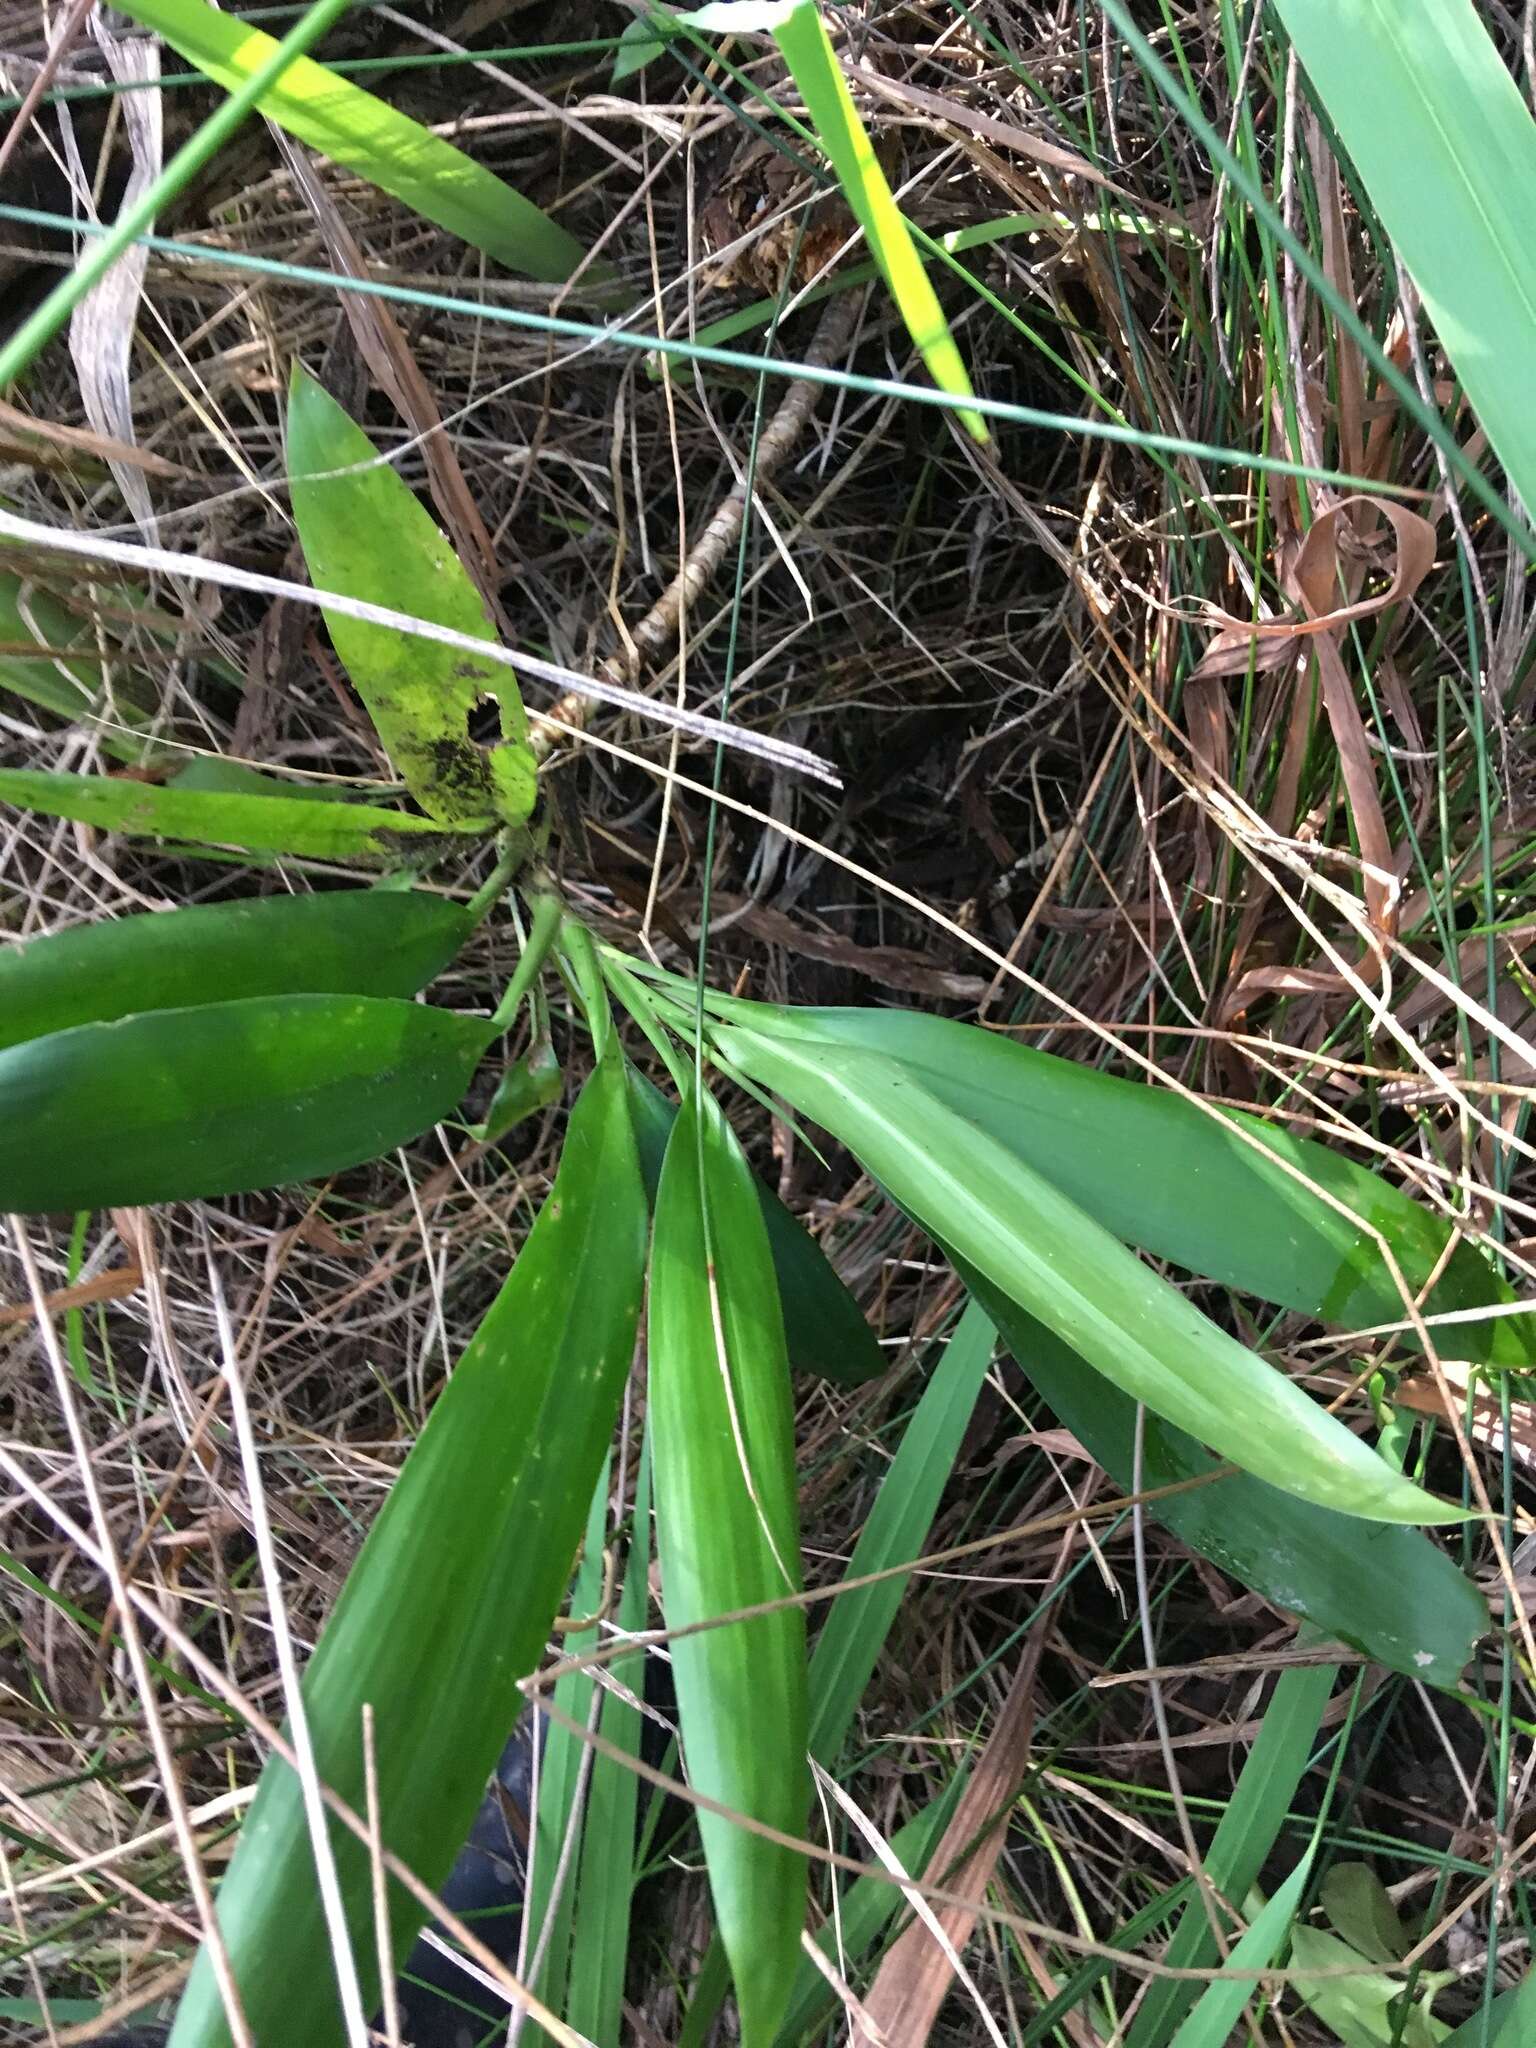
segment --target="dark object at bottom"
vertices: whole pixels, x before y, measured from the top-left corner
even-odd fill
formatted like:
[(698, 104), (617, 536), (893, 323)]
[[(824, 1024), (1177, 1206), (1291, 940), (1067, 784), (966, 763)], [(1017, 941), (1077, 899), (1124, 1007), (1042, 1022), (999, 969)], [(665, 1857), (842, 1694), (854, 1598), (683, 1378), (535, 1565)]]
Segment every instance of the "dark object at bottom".
[[(526, 1714), (514, 1729), (498, 1765), (496, 1778), (479, 1810), (468, 1840), (441, 1891), (442, 1900), (505, 1964), (515, 1965), (525, 1892), (532, 1767), (532, 1724)], [(402, 2039), (413, 2048), (498, 2048), (505, 2035), (506, 2003), (476, 1982), (449, 1955), (419, 1939), (397, 1981)], [(169, 2026), (140, 2026), (101, 2037), (95, 2048), (166, 2048)], [(257, 2048), (283, 2048), (280, 2042), (261, 2042)]]

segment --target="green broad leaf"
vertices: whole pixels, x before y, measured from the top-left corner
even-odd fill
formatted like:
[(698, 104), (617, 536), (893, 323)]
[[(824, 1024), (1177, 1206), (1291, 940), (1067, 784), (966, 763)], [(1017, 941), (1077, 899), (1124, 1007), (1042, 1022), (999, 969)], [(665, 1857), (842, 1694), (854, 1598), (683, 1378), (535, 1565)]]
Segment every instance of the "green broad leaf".
[(1536, 2035), (1536, 1971), (1531, 1971), (1520, 1985), (1491, 1999), (1485, 2008), (1462, 2023), (1445, 2041), (1444, 2048), (1525, 2048)]
[[(287, 422), (287, 460), (293, 513), (315, 589), (383, 606), (494, 644), (496, 635), (479, 593), (440, 529), (403, 480), (340, 406), (296, 364), (292, 374)], [(455, 826), (527, 820), (537, 799), (537, 779), (521, 697), (508, 667), (391, 627), (368, 624), (323, 606), (333, 643), (414, 799), (434, 818)], [(484, 696), (499, 701), (506, 744), (482, 750), (469, 735), (468, 719)]]
[[(647, 1217), (620, 1065), (611, 1057), (601, 1062), (576, 1103), (555, 1184), (509, 1277), (440, 1397), (367, 1539), (304, 1676), (304, 1701), (321, 1777), (361, 1812), (364, 1802), (361, 1706), (373, 1705), (382, 1837), (430, 1886), (439, 1887), (463, 1842), (520, 1704), (519, 1681), (537, 1666), (562, 1599), (631, 1362), (643, 1282)], [(216, 1904), (254, 2040), (287, 2048), (335, 2048), (342, 2037), (339, 2006), (298, 1782), (284, 1763), (269, 1761)], [(368, 1851), (336, 1822), (330, 1831), (366, 2004), (378, 1990)], [(230, 2038), (206, 1954), (199, 1955), (172, 2032), (172, 2048), (229, 2048)], [(412, 1899), (390, 1886), (390, 1950), (399, 1964), (423, 1918)]]
[(123, 778), (0, 768), (0, 804), (128, 835), (325, 860), (367, 857), (395, 859), (412, 852), (424, 852), (458, 828), (410, 814), (359, 803), (320, 801), (297, 797), (240, 795), (160, 786)]
[[(299, 57), (258, 101), (259, 111), (294, 137), (401, 201), (406, 207), (515, 271), (549, 283), (564, 282), (584, 256), (582, 245), (536, 206), (484, 167), (404, 114), (310, 58)], [(133, 0), (122, 11), (161, 37), (216, 84), (233, 92), (257, 71), (277, 46), (268, 34), (199, 0)]]
[[(113, 728), (141, 724), (148, 710), (125, 690), (122, 670), (115, 662), (110, 686), (92, 625), (43, 588), (8, 570), (0, 570), (0, 687), (66, 720), (90, 726), (102, 751), (119, 762), (138, 763), (148, 754), (149, 744)], [(142, 678), (132, 679), (142, 691)]]
[(1409, 1952), (1410, 1937), (1382, 1880), (1369, 1865), (1354, 1860), (1333, 1864), (1319, 1887), (1319, 1903), (1332, 1928), (1359, 1953), (1377, 1964), (1390, 1965), (1398, 1962)]
[(414, 1138), (453, 1111), (493, 1034), (489, 1021), (405, 1001), (328, 993), (261, 997), (144, 1013), (56, 1032), (0, 1051), (0, 1210), (34, 1213), (148, 1204), (229, 1194), (328, 1175), (362, 1163)]
[[(1291, 1989), (1336, 2036), (1345, 2048), (1440, 2048), (1450, 2035), (1450, 2027), (1433, 2017), (1429, 2006), (1438, 1989), (1455, 1978), (1455, 1972), (1428, 1972), (1419, 1980), (1425, 1988), (1403, 2015), (1400, 2009), (1405, 1987), (1403, 1976), (1379, 1974), (1367, 1959), (1337, 1936), (1300, 1924), (1291, 1931)], [(1349, 1976), (1322, 1974), (1351, 1969)]]
[[(1272, 1963), (1291, 1931), (1314, 1855), (1310, 1848), (1232, 1948), (1225, 1965), (1236, 1973), (1264, 1969)], [(1208, 1984), (1174, 2039), (1173, 2048), (1228, 2048), (1245, 2008), (1260, 1994), (1258, 1984), (1240, 1976), (1229, 1979), (1219, 1978)]]
[(1434, 1498), (1396, 1472), (1292, 1382), (1229, 1336), (1046, 1179), (980, 1127), (957, 1115), (898, 1063), (879, 1054), (797, 1034), (777, 1036), (737, 1026), (715, 1032), (714, 1043), (736, 1069), (839, 1137), (911, 1218), (1117, 1387), (1235, 1463), (1297, 1497), (1373, 1520), (1442, 1523), (1465, 1518), (1462, 1508)]
[[(1254, 1742), (1203, 1861), (1210, 1887), (1239, 1907), (1254, 1887), (1275, 1844), (1310, 1760), (1338, 1670), (1334, 1664), (1296, 1666), (1280, 1673)], [(1170, 1976), (1152, 1980), (1138, 2007), (1126, 2038), (1128, 2048), (1163, 2048), (1201, 1995), (1198, 1982)], [(1219, 1967), (1221, 1961), (1205, 1900), (1189, 1898), (1161, 1960), (1171, 1970)]]
[(1318, 98), (1329, 116), (1403, 265), (1413, 277), (1435, 329), (1498, 456), (1528, 509), (1536, 503), (1536, 419), (1529, 401), (1528, 365), (1536, 323), (1536, 256), (1529, 228), (1536, 215), (1536, 122), (1473, 0), (1276, 0), (1277, 10)]
[(359, 891), (276, 896), (127, 917), (72, 929), (0, 950), (0, 1048), (91, 1022), (107, 1022), (138, 1013), (278, 994), (345, 994), (405, 998), (434, 978), (467, 940), (474, 923), (464, 907), (424, 893)]
[[(685, 1104), (669, 1142), (656, 1202), (649, 1300), (649, 1417), (653, 1444), (663, 1611), (669, 1629), (684, 1629), (801, 1591), (793, 1425), (786, 1354), (769, 1245), (750, 1168), (711, 1097)], [(804, 1608), (787, 1605), (749, 1621), (726, 1622), (674, 1640), (671, 1649), (685, 1764), (690, 1785), (735, 1813), (798, 1837), (804, 1830), (809, 1802)], [(735, 1982), (744, 2048), (768, 2048), (783, 2014), (797, 1966), (807, 1887), (803, 1857), (720, 1815), (701, 1809), (698, 1819), (718, 1925)]]
[[(771, 30), (794, 78), (850, 208), (861, 228), (915, 346), (938, 387), (960, 398), (974, 397), (973, 389), (939, 301), (852, 98), (814, 0), (764, 7), (727, 0), (679, 18), (697, 29), (719, 32)], [(984, 419), (972, 410), (958, 414), (975, 440), (984, 444), (990, 437)]]
[[(1210, 1111), (1168, 1090), (1110, 1076), (977, 1027), (904, 1010), (844, 1009), (785, 1011), (745, 1003), (721, 1009), (772, 1032), (878, 1051), (898, 1061), (932, 1095), (991, 1135), (1120, 1239), (1214, 1281), (1333, 1324), (1356, 1328), (1403, 1321), (1403, 1298), (1366, 1225), (1384, 1239), (1416, 1298), (1440, 1275), (1423, 1308), (1433, 1314), (1500, 1305), (1515, 1299), (1472, 1246), (1460, 1243), (1445, 1260), (1450, 1225), (1376, 1173), (1331, 1149), (1239, 1112)], [(1446, 1354), (1520, 1369), (1536, 1362), (1536, 1317), (1504, 1315), (1450, 1326), (1439, 1339)]]
[[(1142, 1480), (1147, 1491), (1198, 1479), (1207, 1482), (1149, 1504), (1147, 1510), (1186, 1546), (1261, 1596), (1377, 1662), (1442, 1689), (1454, 1690), (1477, 1641), (1490, 1627), (1487, 1601), (1424, 1533), (1315, 1505), (1242, 1472), (1215, 1479), (1220, 1464), (1183, 1432), (1149, 1414), (1144, 1425)], [(1136, 1403), (1106, 1378), (1086, 1370), (1082, 1358), (960, 1261), (960, 1276), (992, 1318), (1013, 1356), (1057, 1417), (1125, 1493), (1131, 1491), (1135, 1470)]]
[[(773, 1259), (791, 1367), (850, 1389), (864, 1384), (886, 1371), (887, 1360), (862, 1313), (820, 1247), (778, 1197), (755, 1173), (753, 1177)], [(628, 1073), (637, 1141), (648, 1191), (653, 1204), (669, 1139), (678, 1111), (639, 1071), (630, 1066)]]

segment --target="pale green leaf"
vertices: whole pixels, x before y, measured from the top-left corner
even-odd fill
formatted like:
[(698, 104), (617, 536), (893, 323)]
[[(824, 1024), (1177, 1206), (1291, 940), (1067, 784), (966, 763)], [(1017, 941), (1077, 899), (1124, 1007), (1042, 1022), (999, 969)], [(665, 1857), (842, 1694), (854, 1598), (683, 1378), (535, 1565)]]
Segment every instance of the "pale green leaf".
[[(1291, 1989), (1335, 2035), (1345, 2048), (1438, 2048), (1450, 2035), (1449, 2027), (1433, 2017), (1429, 2005), (1437, 1989), (1449, 1979), (1433, 1972), (1421, 1980), (1422, 1991), (1403, 2017), (1397, 2009), (1406, 1989), (1403, 1976), (1381, 1974), (1369, 1961), (1337, 1936), (1300, 1924), (1292, 1932)], [(1345, 1971), (1348, 1975), (1321, 1974)]]
[(461, 828), (410, 814), (362, 804), (286, 796), (254, 796), (159, 786), (125, 778), (77, 775), (43, 770), (0, 769), (0, 803), (48, 816), (89, 824), (108, 832), (320, 859), (395, 858), (427, 850)]
[[(434, 818), (456, 825), (526, 821), (536, 800), (537, 780), (521, 698), (506, 666), (395, 628), (368, 623), (327, 607), (323, 613), (339, 655), (413, 796)], [(362, 431), (318, 383), (294, 365), (287, 421), (287, 454), (293, 514), (316, 589), (394, 609), (491, 643), (497, 637), (480, 595), (434, 520)], [(484, 696), (500, 702), (506, 744), (482, 750), (468, 734), (469, 717)]]
[[(686, 1104), (672, 1132), (657, 1196), (650, 1279), (649, 1380), (663, 1610), (669, 1628), (684, 1629), (798, 1593), (801, 1585), (792, 1416), (784, 1338), (767, 1238), (750, 1170), (716, 1105), (707, 1097)], [(806, 1825), (809, 1801), (804, 1609), (790, 1604), (753, 1619), (702, 1628), (670, 1645), (688, 1782), (732, 1812), (798, 1837)], [(702, 1809), (698, 1815), (718, 1924), (735, 1980), (744, 2048), (767, 2048), (785, 2008), (797, 1962), (807, 1894), (803, 1857), (731, 1820)]]
[[(1226, 1958), (1226, 1967), (1235, 1972), (1263, 1969), (1271, 1963), (1292, 1927), (1314, 1853), (1310, 1849), (1255, 1918)], [(1244, 2010), (1258, 1989), (1251, 1978), (1214, 1979), (1201, 1994), (1195, 2007), (1174, 2038), (1174, 2048), (1227, 2048)]]
[[(549, 283), (563, 282), (583, 258), (582, 244), (523, 196), (464, 153), (386, 103), (308, 57), (294, 61), (258, 102), (262, 112), (293, 136), (402, 201), (408, 208), (515, 270)], [(277, 46), (265, 32), (200, 0), (128, 0), (122, 11), (156, 33), (217, 84), (231, 92), (254, 73)]]

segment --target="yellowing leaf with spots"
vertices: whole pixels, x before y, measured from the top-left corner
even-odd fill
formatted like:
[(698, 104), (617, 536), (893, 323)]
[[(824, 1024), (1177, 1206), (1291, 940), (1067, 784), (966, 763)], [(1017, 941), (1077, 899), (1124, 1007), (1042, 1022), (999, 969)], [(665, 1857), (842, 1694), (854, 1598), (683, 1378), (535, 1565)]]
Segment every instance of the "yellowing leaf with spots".
[[(430, 816), (447, 825), (522, 823), (533, 810), (537, 776), (522, 701), (507, 666), (397, 629), (360, 621), (326, 606), (324, 613), (335, 647), (410, 792)], [(315, 380), (295, 365), (290, 389), (287, 453), (292, 509), (312, 580), (318, 590), (375, 604), (493, 643), (496, 635), (479, 593), (436, 523), (369, 438)], [(469, 734), (469, 716), (485, 696), (499, 701), (504, 744), (483, 748)]]

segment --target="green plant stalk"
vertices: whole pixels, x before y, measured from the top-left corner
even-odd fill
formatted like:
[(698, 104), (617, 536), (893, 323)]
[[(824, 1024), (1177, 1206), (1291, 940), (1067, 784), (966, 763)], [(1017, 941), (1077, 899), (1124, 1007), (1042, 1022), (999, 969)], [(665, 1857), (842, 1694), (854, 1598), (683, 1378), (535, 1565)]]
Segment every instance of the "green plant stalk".
[(501, 1032), (510, 1029), (518, 1011), (541, 971), (560, 929), (564, 906), (552, 892), (545, 891), (533, 897), (529, 935), (513, 977), (491, 1020), (494, 1030)]
[(295, 59), (307, 53), (352, 4), (352, 0), (316, 0), (316, 4), (299, 20), (260, 67), (202, 124), (134, 205), (122, 212), (103, 238), (89, 250), (0, 349), (0, 392), (22, 374), (46, 345), (60, 332), (74, 311), (136, 239), (233, 136), (261, 98)]
[[(969, 400), (935, 386), (784, 358), (762, 357), (644, 330), (588, 321), (350, 275), (320, 266), (293, 264), (144, 233), (141, 245), (184, 261), (214, 263), (224, 270), (327, 288), (461, 317), (469, 310), (476, 320), (573, 341), (696, 362), (724, 369), (812, 383), (858, 395), (896, 400), (946, 412), (973, 411), (988, 420), (1134, 447), (1144, 452), (1188, 457), (1222, 467), (1295, 478), (1394, 497), (1411, 497), (1412, 487), (1251, 449), (1242, 449), (1096, 417), (1069, 414), (978, 394)], [(42, 210), (0, 203), (0, 219), (88, 237), (113, 231)], [(1475, 472), (1494, 520), (1529, 548), (1529, 535), (1496, 492)], [(1410, 411), (1419, 419), (1424, 410), (1415, 392)], [(1456, 443), (1456, 462), (1466, 461)]]

